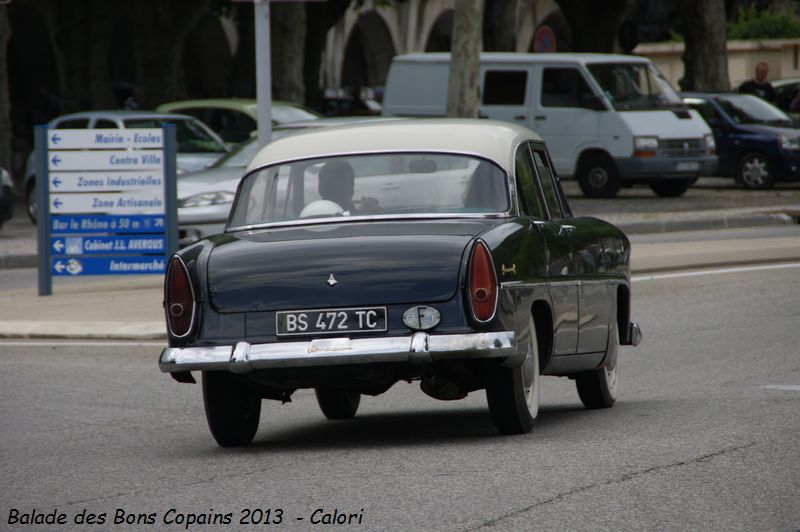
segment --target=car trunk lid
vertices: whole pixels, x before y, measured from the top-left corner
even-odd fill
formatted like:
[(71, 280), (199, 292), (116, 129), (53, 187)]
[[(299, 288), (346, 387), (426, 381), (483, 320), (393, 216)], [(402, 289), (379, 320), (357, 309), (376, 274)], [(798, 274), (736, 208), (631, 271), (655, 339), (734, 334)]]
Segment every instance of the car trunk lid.
[(465, 247), (472, 237), (487, 227), (487, 222), (375, 222), (356, 222), (242, 232), (224, 235), (218, 239), (208, 261), (208, 285), (210, 302), (219, 312), (246, 312), (398, 304), (445, 301), (453, 297), (458, 287), (459, 272)]

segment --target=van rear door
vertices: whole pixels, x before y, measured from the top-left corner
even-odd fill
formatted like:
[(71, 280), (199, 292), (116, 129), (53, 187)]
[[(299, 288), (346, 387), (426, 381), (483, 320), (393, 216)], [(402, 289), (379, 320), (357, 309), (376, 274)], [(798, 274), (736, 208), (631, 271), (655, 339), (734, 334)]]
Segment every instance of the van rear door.
[(523, 65), (513, 65), (506, 66), (489, 65), (481, 67), (481, 103), (479, 110), (479, 117), (507, 121), (531, 128), (530, 100), (532, 92), (530, 88), (532, 80), (532, 67)]
[(589, 147), (601, 147), (602, 140), (600, 125), (602, 112), (588, 108), (593, 104), (597, 105), (602, 100), (597, 98), (589, 83), (577, 65), (559, 65), (540, 63), (535, 66), (531, 129), (540, 135), (546, 142), (555, 168), (559, 175), (566, 176), (574, 175), (576, 159), (580, 151)]

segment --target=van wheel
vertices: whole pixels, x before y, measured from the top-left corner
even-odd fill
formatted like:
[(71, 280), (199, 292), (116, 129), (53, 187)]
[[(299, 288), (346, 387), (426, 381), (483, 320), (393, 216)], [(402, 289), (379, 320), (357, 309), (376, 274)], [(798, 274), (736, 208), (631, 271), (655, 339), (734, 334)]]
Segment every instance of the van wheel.
[(37, 208), (36, 188), (34, 179), (33, 181), (32, 179), (26, 190), (26, 211), (29, 218), (33, 224), (36, 224)]
[(616, 196), (622, 184), (616, 167), (612, 159), (606, 155), (597, 153), (599, 154), (591, 154), (583, 158), (579, 165), (577, 175), (579, 185), (585, 196), (592, 198), (612, 198)]
[(774, 184), (774, 178), (769, 164), (765, 156), (760, 153), (754, 152), (746, 155), (741, 159), (737, 176), (737, 180), (746, 188), (751, 189), (766, 189), (771, 188)]
[(688, 178), (690, 179), (678, 179), (665, 182), (651, 184), (650, 187), (659, 197), (678, 197), (683, 195), (690, 187), (694, 183), (694, 179)]

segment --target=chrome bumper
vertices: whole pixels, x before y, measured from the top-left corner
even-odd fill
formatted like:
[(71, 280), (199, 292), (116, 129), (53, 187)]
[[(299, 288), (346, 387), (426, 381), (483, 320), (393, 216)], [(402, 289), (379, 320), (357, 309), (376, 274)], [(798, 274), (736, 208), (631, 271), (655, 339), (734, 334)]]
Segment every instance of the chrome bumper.
[(428, 363), (434, 360), (473, 358), (511, 357), (517, 354), (515, 332), (499, 332), (443, 335), (435, 335), (419, 332), (409, 336), (353, 339), (347, 338), (330, 338), (299, 342), (280, 342), (265, 344), (250, 344), (246, 342), (239, 342), (233, 345), (203, 347), (165, 348), (159, 359), (159, 366), (162, 372), (181, 372), (197, 370), (227, 370), (237, 373), (245, 373), (257, 369), (393, 362)]

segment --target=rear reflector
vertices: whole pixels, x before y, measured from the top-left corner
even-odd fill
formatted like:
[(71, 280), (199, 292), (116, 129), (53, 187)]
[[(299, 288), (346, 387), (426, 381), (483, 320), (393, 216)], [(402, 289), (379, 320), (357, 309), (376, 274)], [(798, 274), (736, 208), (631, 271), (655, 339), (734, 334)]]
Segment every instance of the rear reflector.
[(165, 279), (165, 310), (169, 333), (172, 337), (179, 338), (187, 336), (191, 331), (193, 324), (195, 312), (194, 292), (186, 266), (178, 256), (173, 256), (168, 267)]
[(469, 299), (473, 317), (480, 322), (485, 322), (491, 320), (495, 314), (497, 299), (497, 281), (491, 256), (485, 244), (479, 241), (473, 249), (470, 262), (469, 279)]

